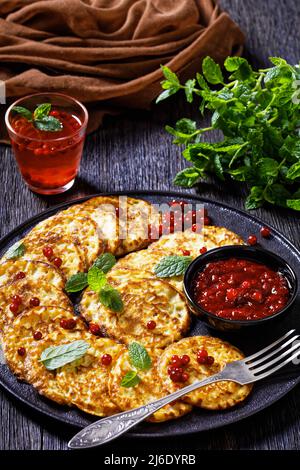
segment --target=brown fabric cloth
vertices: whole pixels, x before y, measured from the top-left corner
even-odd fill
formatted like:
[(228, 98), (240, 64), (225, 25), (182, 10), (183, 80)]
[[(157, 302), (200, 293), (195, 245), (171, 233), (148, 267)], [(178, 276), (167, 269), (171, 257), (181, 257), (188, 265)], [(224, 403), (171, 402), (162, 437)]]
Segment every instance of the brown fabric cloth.
[(162, 75), (159, 64), (166, 64), (184, 80), (200, 69), (202, 58), (209, 54), (221, 63), (226, 56), (240, 52), (244, 39), (243, 33), (227, 14), (219, 11), (213, 0), (0, 0), (0, 80), (5, 80), (7, 97), (14, 98), (41, 91), (58, 91), (67, 93), (87, 104), (90, 112), (90, 131), (98, 127), (105, 112), (115, 112), (122, 107), (139, 108), (149, 108), (151, 101), (159, 94)]

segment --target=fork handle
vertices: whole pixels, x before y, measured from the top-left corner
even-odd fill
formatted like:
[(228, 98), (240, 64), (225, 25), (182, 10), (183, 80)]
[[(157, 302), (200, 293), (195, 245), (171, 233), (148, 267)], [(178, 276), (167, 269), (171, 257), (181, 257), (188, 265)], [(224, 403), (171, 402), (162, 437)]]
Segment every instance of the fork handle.
[(68, 447), (72, 449), (89, 448), (98, 446), (109, 442), (125, 433), (130, 429), (163, 407), (186, 394), (199, 388), (223, 380), (227, 380), (221, 372), (201, 381), (195, 382), (171, 394), (157, 400), (153, 402), (134, 409), (117, 414), (113, 416), (101, 419), (83, 429), (72, 438), (68, 444)]

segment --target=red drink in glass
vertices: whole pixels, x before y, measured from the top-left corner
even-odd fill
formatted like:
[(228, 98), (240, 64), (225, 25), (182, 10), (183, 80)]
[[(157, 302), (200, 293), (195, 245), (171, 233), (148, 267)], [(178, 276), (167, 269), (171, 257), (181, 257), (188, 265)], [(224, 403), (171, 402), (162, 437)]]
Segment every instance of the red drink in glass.
[[(14, 103), (8, 110), (6, 114), (6, 123), (18, 166), (25, 181), (31, 190), (43, 194), (56, 194), (68, 190), (73, 184), (78, 171), (82, 154), (88, 118), (87, 110), (83, 105), (74, 99), (62, 94), (42, 93), (23, 98)], [(27, 108), (33, 113), (37, 106), (43, 103), (51, 103), (51, 110), (49, 115), (58, 119), (63, 127), (57, 132), (40, 130), (30, 121), (13, 110), (14, 106), (21, 106)]]

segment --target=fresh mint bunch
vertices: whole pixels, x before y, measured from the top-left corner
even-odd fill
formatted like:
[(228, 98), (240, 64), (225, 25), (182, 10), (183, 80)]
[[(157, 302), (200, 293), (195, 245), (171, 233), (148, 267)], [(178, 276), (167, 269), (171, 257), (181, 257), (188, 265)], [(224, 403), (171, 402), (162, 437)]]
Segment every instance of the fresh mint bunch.
[[(255, 72), (245, 58), (237, 57), (228, 57), (224, 64), (225, 70), (230, 73), (228, 80), (224, 78), (221, 67), (207, 56), (202, 63), (202, 74), (198, 73), (195, 78), (181, 84), (175, 73), (162, 65), (162, 69), (165, 79), (162, 83), (163, 92), (157, 97), (157, 102), (167, 98), (180, 90), (184, 90), (187, 101), (191, 103), (196, 96), (200, 101), (199, 109), (202, 115), (207, 108), (212, 114), (210, 127), (198, 129), (197, 122), (187, 118), (180, 119), (174, 127), (166, 126), (166, 130), (175, 137), (174, 144), (185, 145), (183, 156), (192, 165), (175, 175), (174, 185), (191, 187), (212, 173), (223, 181), (231, 179), (247, 184), (250, 190), (244, 206), (248, 209), (254, 209), (262, 206), (266, 202), (300, 211), (300, 92), (298, 84), (300, 79), (300, 65), (291, 66), (283, 58), (271, 57), (272, 67)], [(215, 129), (222, 131), (222, 140), (213, 143), (203, 142), (205, 133)]]

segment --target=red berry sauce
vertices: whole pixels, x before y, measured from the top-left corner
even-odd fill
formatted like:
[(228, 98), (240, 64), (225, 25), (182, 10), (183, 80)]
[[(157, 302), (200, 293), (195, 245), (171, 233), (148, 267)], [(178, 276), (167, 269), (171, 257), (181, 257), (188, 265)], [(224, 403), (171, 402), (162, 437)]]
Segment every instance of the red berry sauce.
[(288, 283), (284, 276), (277, 272), (262, 264), (248, 260), (231, 258), (229, 259), (208, 263), (204, 270), (196, 274), (193, 284), (194, 299), (203, 309), (222, 318), (234, 320), (257, 320), (274, 314), (283, 308), (288, 302), (290, 294)]

